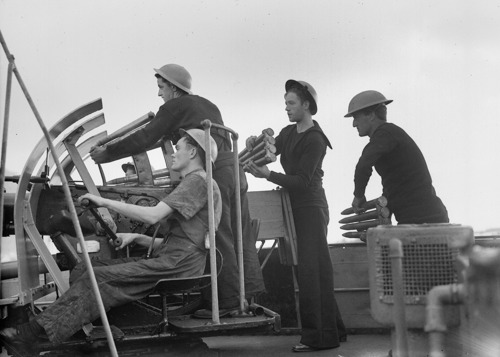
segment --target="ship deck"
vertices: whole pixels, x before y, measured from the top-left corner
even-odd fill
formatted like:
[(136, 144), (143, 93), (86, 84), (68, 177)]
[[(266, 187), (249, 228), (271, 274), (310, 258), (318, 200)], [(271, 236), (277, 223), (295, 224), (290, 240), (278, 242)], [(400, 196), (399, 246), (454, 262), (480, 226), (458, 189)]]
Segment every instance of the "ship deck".
[[(117, 343), (118, 356), (122, 357), (139, 356), (158, 357), (167, 355), (174, 357), (178, 356), (221, 357), (248, 357), (252, 356), (267, 357), (295, 356), (304, 354), (292, 352), (292, 347), (300, 341), (300, 335), (296, 334), (281, 334), (227, 335), (213, 336), (200, 339), (188, 340), (166, 343), (159, 341), (150, 341), (146, 345), (144, 340), (124, 344)], [(338, 348), (304, 353), (307, 356), (354, 357), (387, 357), (391, 346), (391, 334), (356, 334), (349, 335), (347, 341), (342, 343)], [(111, 354), (104, 340), (103, 343), (91, 350), (87, 349), (69, 349), (55, 350), (40, 354), (49, 357), (66, 357), (69, 353), (74, 357), (107, 357)], [(4, 349), (0, 355), (2, 357), (23, 355), (14, 353), (8, 354)], [(39, 356), (35, 352), (29, 356)]]
[(279, 335), (230, 336), (222, 336), (203, 338), (203, 340), (209, 349), (207, 356), (227, 357), (234, 356), (242, 357), (251, 356), (296, 356), (300, 355), (311, 356), (352, 357), (387, 357), (388, 353), (391, 348), (391, 338), (390, 334), (357, 334), (348, 336), (347, 342), (341, 343), (340, 347), (334, 349), (303, 353), (296, 353), (291, 351), (292, 346), (298, 343), (300, 339), (300, 335)]

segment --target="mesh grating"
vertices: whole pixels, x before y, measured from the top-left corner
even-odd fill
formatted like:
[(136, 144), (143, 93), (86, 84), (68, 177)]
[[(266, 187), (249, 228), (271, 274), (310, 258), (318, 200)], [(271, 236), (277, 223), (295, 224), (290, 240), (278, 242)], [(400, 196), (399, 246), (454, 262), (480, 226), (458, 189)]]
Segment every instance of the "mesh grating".
[[(425, 304), (425, 298), (428, 291), (435, 286), (457, 283), (458, 277), (455, 266), (455, 262), (458, 255), (458, 249), (450, 249), (446, 243), (440, 243), (419, 242), (403, 245), (403, 280), (406, 304)], [(389, 246), (387, 242), (375, 246), (376, 266), (376, 278), (377, 292), (381, 300), (386, 303), (393, 303), (393, 288), (391, 266), (391, 259), (389, 255)]]

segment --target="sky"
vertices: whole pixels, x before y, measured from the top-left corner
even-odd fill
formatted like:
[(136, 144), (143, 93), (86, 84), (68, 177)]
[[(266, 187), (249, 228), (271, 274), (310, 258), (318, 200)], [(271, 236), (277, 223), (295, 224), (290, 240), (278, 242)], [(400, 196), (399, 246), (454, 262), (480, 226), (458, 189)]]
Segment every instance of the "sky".
[[(0, 28), (23, 79), (47, 128), (77, 107), (101, 97), (109, 133), (150, 111), (156, 112), (161, 104), (153, 69), (168, 63), (181, 64), (192, 74), (193, 92), (214, 102), (222, 112), (225, 124), (240, 134), (240, 148), (249, 135), (258, 135), (264, 128), (271, 128), (277, 133), (289, 123), (284, 108), (284, 85), (287, 79), (306, 80), (318, 93), (318, 113), (314, 116), (332, 143), (323, 163), (325, 188), (330, 209), (329, 243), (341, 242), (340, 214), (352, 201), (354, 167), (368, 138), (359, 138), (350, 119), (344, 118), (349, 101), (355, 94), (368, 89), (378, 90), (394, 102), (388, 106), (388, 121), (399, 125), (415, 140), (425, 156), (437, 193), (447, 206), (451, 222), (472, 226), (477, 233), (499, 227), (497, 208), (500, 197), (497, 187), (499, 170), (500, 54), (500, 4), (497, 0), (467, 1), (440, 0), (398, 1), (315, 0), (306, 2), (297, 0), (135, 1), (0, 0)], [(18, 85), (14, 82), (11, 103), (6, 167), (9, 172), (19, 173), (42, 133)], [(0, 53), (0, 102), (3, 119), (7, 62), (4, 54)], [(248, 175), (250, 191), (275, 189), (276, 185)], [(374, 172), (367, 191), (367, 199), (378, 197), (382, 190), (379, 176)], [(282, 173), (279, 162), (269, 167)]]

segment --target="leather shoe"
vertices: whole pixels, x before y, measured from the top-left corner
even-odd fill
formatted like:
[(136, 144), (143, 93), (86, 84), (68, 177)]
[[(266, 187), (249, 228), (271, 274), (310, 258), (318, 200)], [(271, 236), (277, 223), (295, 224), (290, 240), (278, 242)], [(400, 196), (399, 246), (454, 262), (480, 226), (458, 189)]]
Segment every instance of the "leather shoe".
[(332, 349), (337, 347), (339, 346), (334, 347), (318, 348), (307, 345), (300, 343), (296, 345), (292, 348), (293, 353), (294, 352), (312, 352), (321, 350)]
[(300, 343), (294, 346), (293, 345), (292, 351), (295, 352), (310, 352), (317, 351), (320, 349)]

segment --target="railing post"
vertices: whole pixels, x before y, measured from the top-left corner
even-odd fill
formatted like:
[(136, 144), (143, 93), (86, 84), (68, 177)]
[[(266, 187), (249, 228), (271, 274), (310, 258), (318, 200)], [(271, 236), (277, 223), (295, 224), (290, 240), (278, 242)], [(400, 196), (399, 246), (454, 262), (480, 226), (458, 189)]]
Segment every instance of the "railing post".
[[(116, 348), (100, 293), (82, 232), (72, 198), (67, 179), (65, 175), (60, 176), (66, 200), (71, 216), (74, 227), (82, 249), (84, 260), (95, 296), (103, 325), (106, 332), (108, 343), (112, 356), (118, 356)], [(10, 53), (0, 30), (0, 41), (8, 59), (12, 66), (12, 70), (15, 75), (22, 90), (41, 128), (55, 163), (59, 172), (64, 172), (51, 138), (49, 133), (23, 81), (19, 72), (15, 66), (14, 62), (14, 58)]]

